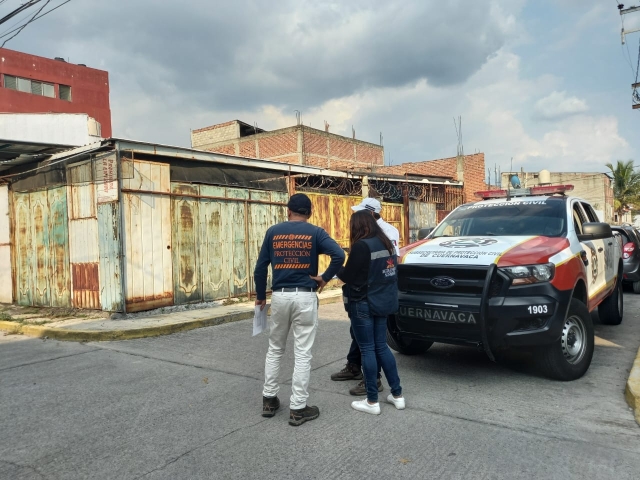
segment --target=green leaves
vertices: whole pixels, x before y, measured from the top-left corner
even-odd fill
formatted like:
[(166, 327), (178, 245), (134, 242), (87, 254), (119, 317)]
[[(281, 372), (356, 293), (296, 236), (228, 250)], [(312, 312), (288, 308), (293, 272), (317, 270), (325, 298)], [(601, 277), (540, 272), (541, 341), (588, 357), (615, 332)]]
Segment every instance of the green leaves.
[(626, 161), (626, 162), (618, 160), (615, 166), (610, 163), (605, 164), (609, 168), (613, 177), (612, 185), (614, 194), (614, 208), (619, 215), (622, 215), (626, 209), (640, 206), (640, 173), (636, 172), (633, 160)]

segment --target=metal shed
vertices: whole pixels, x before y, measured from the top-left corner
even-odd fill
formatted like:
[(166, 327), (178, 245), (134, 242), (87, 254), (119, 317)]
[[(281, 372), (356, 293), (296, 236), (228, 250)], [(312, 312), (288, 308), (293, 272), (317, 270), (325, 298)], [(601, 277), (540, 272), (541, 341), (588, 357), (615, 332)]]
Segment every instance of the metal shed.
[(327, 230), (342, 246), (348, 246), (348, 221), (352, 207), (364, 196), (375, 194), (383, 199), (383, 218), (400, 229), (402, 245), (410, 243), (417, 228), (435, 225), (436, 212), (450, 210), (462, 201), (462, 184), (444, 179), (414, 179), (349, 173), (125, 140), (112, 139), (11, 166), (0, 173), (9, 219), (10, 273), (0, 257), (0, 275), (10, 275), (12, 301), (22, 305), (55, 306), (130, 312), (178, 304), (216, 300), (254, 294), (253, 269), (265, 232), (272, 224), (285, 220), (288, 195), (302, 190), (311, 197), (315, 209), (311, 221)]

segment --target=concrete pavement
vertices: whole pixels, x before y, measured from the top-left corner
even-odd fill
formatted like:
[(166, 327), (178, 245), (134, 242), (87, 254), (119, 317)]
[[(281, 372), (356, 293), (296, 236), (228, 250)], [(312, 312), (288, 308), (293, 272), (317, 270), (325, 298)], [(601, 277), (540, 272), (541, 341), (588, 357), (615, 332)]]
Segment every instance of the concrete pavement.
[(366, 478), (489, 478), (636, 479), (640, 470), (640, 431), (621, 393), (640, 341), (640, 296), (626, 293), (627, 314), (622, 326), (595, 325), (599, 340), (591, 369), (583, 379), (568, 383), (551, 381), (539, 375), (526, 356), (517, 356), (502, 364), (493, 364), (480, 352), (456, 346), (436, 345), (424, 355), (409, 357), (395, 354), (408, 406), (403, 412), (383, 403), (381, 416), (370, 416), (350, 409), (348, 390), (356, 382), (332, 382), (328, 376), (342, 367), (349, 343), (348, 322), (340, 304), (323, 306), (313, 359), (310, 402), (321, 408), (320, 419), (294, 429), (286, 423), (293, 360), (291, 339), (284, 359), (280, 397), (283, 407), (272, 420), (259, 415), (267, 336), (251, 337), (251, 322), (247, 320), (167, 336), (115, 342), (77, 343), (0, 336), (0, 478), (62, 478), (185, 479), (283, 478), (287, 479)]
[[(211, 308), (189, 309), (167, 313), (161, 313), (166, 309), (157, 309), (153, 314), (144, 316), (136, 315), (115, 320), (109, 319), (88, 320), (83, 318), (72, 319), (39, 325), (9, 321), (0, 321), (0, 330), (13, 334), (22, 334), (34, 337), (55, 339), (65, 341), (76, 341), (80, 342), (124, 340), (164, 335), (253, 318), (254, 314), (254, 301), (224, 306), (220, 305)], [(342, 301), (341, 290), (334, 288), (322, 292), (318, 294), (320, 305)]]

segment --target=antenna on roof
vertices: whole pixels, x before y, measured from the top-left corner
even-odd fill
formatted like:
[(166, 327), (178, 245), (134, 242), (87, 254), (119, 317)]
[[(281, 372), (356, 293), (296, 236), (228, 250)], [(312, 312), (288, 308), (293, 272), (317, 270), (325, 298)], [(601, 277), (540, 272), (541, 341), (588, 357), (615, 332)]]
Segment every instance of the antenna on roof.
[(464, 152), (462, 139), (461, 116), (459, 116), (456, 122), (455, 116), (454, 119), (453, 119), (457, 137), (458, 141), (457, 148), (457, 156), (459, 157), (464, 156)]
[(295, 114), (296, 114), (296, 118), (297, 126), (300, 126), (301, 122), (301, 112), (298, 110), (294, 110)]
[(330, 125), (325, 119), (324, 124), (325, 128), (325, 132), (329, 132), (329, 129)]
[(352, 124), (352, 138), (355, 139), (356, 137), (355, 130)]

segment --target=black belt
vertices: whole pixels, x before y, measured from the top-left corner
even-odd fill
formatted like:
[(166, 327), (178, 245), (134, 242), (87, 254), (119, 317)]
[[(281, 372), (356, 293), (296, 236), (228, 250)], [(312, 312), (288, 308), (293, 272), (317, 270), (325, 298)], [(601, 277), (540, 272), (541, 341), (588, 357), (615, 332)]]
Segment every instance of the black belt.
[(279, 288), (272, 291), (274, 292), (315, 292), (317, 288), (305, 287), (286, 287), (284, 288)]

